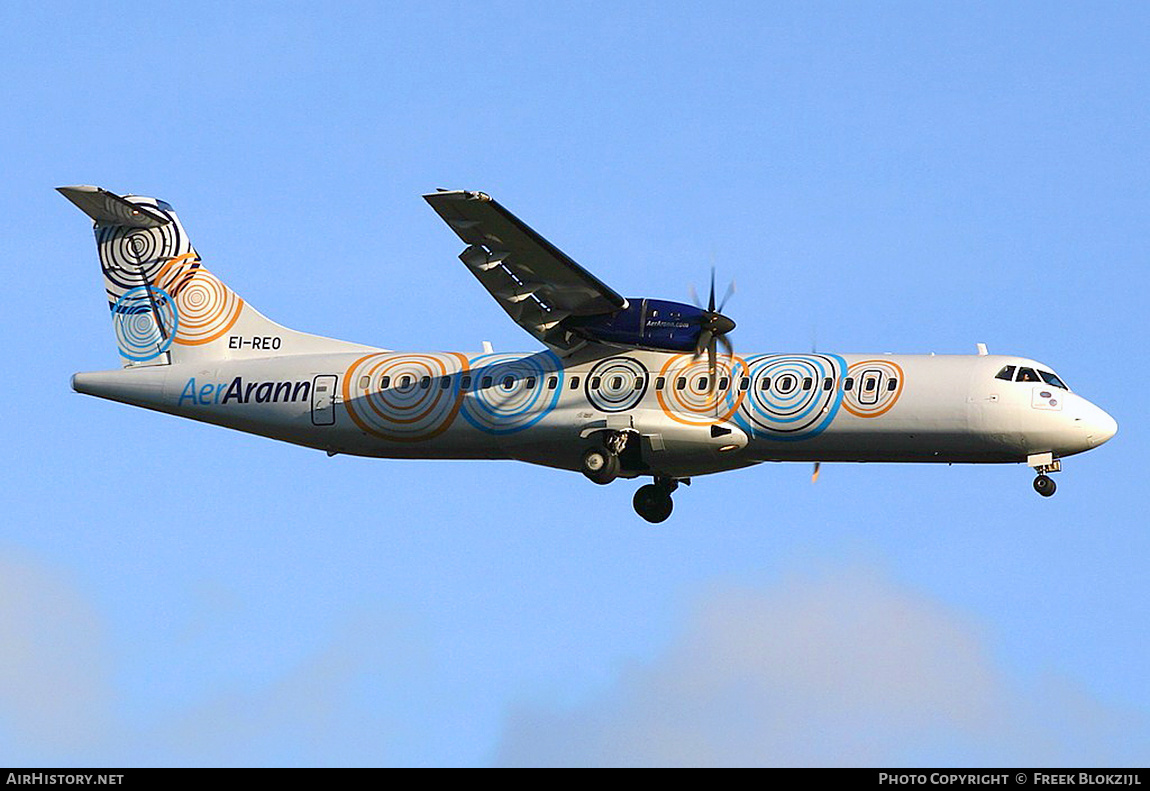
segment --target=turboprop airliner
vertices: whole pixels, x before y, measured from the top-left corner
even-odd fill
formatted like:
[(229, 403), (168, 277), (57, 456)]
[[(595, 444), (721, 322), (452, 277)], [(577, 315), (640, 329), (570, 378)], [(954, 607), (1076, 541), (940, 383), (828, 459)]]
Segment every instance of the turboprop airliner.
[(522, 354), (442, 352), (400, 352), (297, 332), (267, 319), (204, 266), (171, 206), (156, 198), (117, 194), (92, 186), (59, 187), (59, 191), (92, 219), (121, 368), (73, 375), (75, 391), (339, 454), (386, 458), (511, 459), (582, 473), (594, 483), (649, 477), (634, 495), (634, 509), (654, 524), (671, 516), (673, 491), (698, 476), (777, 461), (822, 462), (1024, 463), (1035, 470), (1034, 490), (1050, 497), (1063, 458), (1095, 448), (1115, 435), (1118, 425), (1106, 412), (1070, 390), (1053, 368), (1030, 358), (995, 355), (931, 355), (800, 353), (736, 354), (728, 337), (736, 325), (716, 304), (713, 272), (707, 307), (646, 297), (624, 298), (483, 192), (442, 190), (422, 196), (466, 246), (459, 258), (508, 315), (545, 348)]

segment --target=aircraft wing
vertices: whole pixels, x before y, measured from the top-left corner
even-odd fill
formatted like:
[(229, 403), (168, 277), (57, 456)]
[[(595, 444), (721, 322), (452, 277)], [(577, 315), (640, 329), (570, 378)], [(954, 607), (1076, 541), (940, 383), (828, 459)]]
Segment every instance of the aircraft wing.
[(485, 193), (471, 191), (442, 191), (422, 196), (468, 247), (458, 256), (515, 322), (539, 340), (560, 352), (570, 351), (585, 342), (565, 329), (559, 323), (569, 316), (590, 316), (614, 313), (628, 306), (625, 299), (578, 264)]

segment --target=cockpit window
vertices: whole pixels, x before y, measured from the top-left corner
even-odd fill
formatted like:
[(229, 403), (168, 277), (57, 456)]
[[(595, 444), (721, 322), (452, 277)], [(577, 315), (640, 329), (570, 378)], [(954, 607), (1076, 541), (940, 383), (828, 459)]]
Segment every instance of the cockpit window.
[(1016, 380), (1018, 382), (1039, 382), (1040, 380), (1037, 374), (1033, 369), (1026, 367), (1019, 368), (1019, 371)]
[(1013, 381), (1016, 366), (1012, 365), (1006, 365), (996, 374), (995, 378), (1007, 381)]
[(1051, 372), (1039, 369), (1039, 374), (1046, 383), (1054, 387), (1066, 390), (1070, 390), (1069, 389), (1058, 376)]

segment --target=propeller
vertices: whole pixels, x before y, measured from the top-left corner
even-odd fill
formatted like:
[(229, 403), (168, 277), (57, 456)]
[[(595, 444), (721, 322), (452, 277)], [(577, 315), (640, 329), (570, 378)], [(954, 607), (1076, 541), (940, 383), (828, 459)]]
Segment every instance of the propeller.
[[(721, 313), (729, 299), (735, 292), (735, 282), (731, 281), (722, 299), (716, 309), (715, 280), (715, 267), (712, 265), (708, 303), (699, 320), (701, 330), (694, 353), (694, 358), (698, 359), (705, 351), (708, 359), (708, 377), (710, 393), (713, 399), (716, 384), (717, 362), (717, 347), (721, 345), (725, 354), (729, 357), (733, 356), (734, 350), (731, 341), (725, 336), (736, 327), (735, 322)], [(691, 290), (692, 299), (696, 306), (702, 308), (696, 291), (692, 285)]]

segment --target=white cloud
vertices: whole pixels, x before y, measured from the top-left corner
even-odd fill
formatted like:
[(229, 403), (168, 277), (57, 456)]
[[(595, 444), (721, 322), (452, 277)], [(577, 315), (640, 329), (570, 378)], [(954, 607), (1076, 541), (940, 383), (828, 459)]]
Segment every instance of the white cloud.
[[(105, 626), (78, 590), (57, 570), (8, 552), (0, 558), (0, 752), (27, 765), (106, 764), (135, 765), (384, 763), (397, 725), (387, 712), (361, 706), (357, 693), (394, 694), (416, 675), (418, 644), (394, 615), (370, 609), (345, 614), (327, 644), (267, 685), (254, 687), (238, 683), (230, 690), (219, 679), (202, 691), (199, 700), (166, 710), (159, 700), (149, 721), (127, 720), (107, 650)], [(194, 631), (183, 630), (177, 640), (184, 653), (193, 651), (198, 635), (210, 634), (219, 625), (197, 617)]]
[(496, 761), (513, 765), (892, 765), (1111, 763), (1145, 759), (1146, 732), (1116, 751), (1114, 735), (1129, 734), (1130, 723), (1080, 694), (1075, 697), (1066, 684), (1045, 680), (1043, 690), (1019, 690), (998, 670), (978, 629), (970, 621), (917, 593), (899, 587), (874, 574), (849, 569), (820, 579), (795, 579), (770, 590), (731, 588), (714, 591), (698, 604), (683, 635), (658, 661), (626, 670), (613, 688), (584, 707), (561, 712), (544, 707), (520, 707), (511, 714)]
[(86, 748), (97, 744), (105, 738), (112, 692), (108, 680), (108, 661), (102, 639), (102, 626), (94, 611), (68, 581), (33, 562), (0, 557), (0, 724), (19, 741), (65, 748)]
[(330, 643), (267, 687), (213, 693), (202, 703), (171, 717), (153, 734), (164, 752), (177, 756), (179, 763), (304, 765), (382, 763), (387, 758), (397, 724), (389, 714), (360, 707), (355, 696), (370, 684), (390, 688), (413, 676), (413, 654), (394, 618), (379, 612), (361, 612), (349, 616)]

